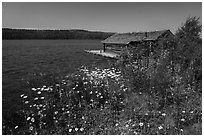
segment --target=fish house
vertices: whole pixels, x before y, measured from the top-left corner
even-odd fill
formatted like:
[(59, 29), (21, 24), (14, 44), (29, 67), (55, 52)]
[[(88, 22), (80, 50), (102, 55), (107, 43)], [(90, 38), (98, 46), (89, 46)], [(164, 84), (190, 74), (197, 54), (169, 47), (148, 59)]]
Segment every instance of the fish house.
[(160, 31), (142, 32), (123, 33), (117, 33), (113, 35), (102, 41), (101, 41), (103, 45), (103, 51), (105, 52), (110, 51), (112, 52), (119, 53), (126, 48), (135, 48), (140, 46), (140, 44), (141, 46), (143, 42), (143, 46), (145, 45), (145, 48), (149, 49), (147, 50), (152, 50), (152, 45), (158, 45), (158, 43), (162, 40), (167, 38), (171, 38), (175, 36), (174, 35), (170, 30), (160, 30)]

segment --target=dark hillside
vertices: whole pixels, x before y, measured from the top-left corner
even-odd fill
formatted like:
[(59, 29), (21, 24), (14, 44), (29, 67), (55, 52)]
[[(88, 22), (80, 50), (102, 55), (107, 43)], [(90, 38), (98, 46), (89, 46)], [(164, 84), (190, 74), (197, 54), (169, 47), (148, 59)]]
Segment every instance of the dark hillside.
[(112, 35), (114, 33), (107, 32), (103, 32), (91, 31), (74, 29), (72, 30), (37, 30), (19, 29), (3, 28), (2, 31), (2, 39), (104, 39)]

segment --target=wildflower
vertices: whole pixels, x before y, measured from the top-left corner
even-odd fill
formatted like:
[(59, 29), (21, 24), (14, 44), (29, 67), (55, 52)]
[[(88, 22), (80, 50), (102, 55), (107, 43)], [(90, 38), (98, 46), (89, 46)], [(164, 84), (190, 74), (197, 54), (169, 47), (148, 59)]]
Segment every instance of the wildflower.
[(28, 97), (29, 96), (25, 96), (23, 97), (24, 99)]
[(36, 91), (38, 89), (32, 88), (33, 91)]
[(62, 111), (66, 110), (64, 109), (66, 108), (62, 108)]
[(83, 117), (82, 115), (82, 119), (85, 119), (84, 115)]
[(143, 123), (141, 122), (140, 121), (139, 126), (143, 126)]
[(35, 107), (36, 105), (37, 104), (32, 105)]
[(78, 128), (75, 128), (75, 131), (78, 131)]
[(184, 117), (183, 119), (182, 117), (181, 121), (185, 121)]
[(50, 88), (46, 88), (46, 89), (43, 90), (45, 91), (49, 91)]
[(54, 114), (57, 115), (58, 113), (58, 111), (55, 111)]
[(100, 96), (100, 98), (103, 98), (103, 96)]
[(129, 126), (127, 123), (126, 125), (127, 129)]
[(28, 104), (30, 102), (26, 101), (25, 100), (25, 104)]
[(33, 130), (33, 126), (29, 126), (31, 127), (28, 129)]
[(134, 133), (135, 134), (137, 135), (138, 134), (135, 130)]
[(185, 111), (182, 111), (182, 113), (185, 113)]
[(38, 111), (38, 115), (41, 115), (41, 111)]
[(21, 94), (20, 97), (23, 97), (24, 95), (25, 94)]
[(31, 122), (35, 122), (35, 119), (33, 118), (32, 117)]
[(31, 117), (28, 117), (27, 120), (30, 120)]
[(69, 132), (72, 132), (72, 129), (69, 129)]
[(31, 108), (32, 106), (33, 105), (28, 106)]
[(189, 112), (192, 114), (193, 112), (194, 111)]
[(61, 86), (58, 84), (56, 84), (56, 86)]
[(19, 128), (17, 127), (19, 126), (15, 126), (15, 129)]
[(183, 129), (180, 129), (181, 132), (183, 132)]
[(147, 127), (150, 127), (150, 124), (148, 123)]
[(162, 116), (166, 116), (166, 114), (164, 113), (162, 113)]
[(39, 94), (41, 94), (40, 90), (38, 93)]
[(90, 91), (90, 95), (91, 94), (94, 92)]
[(48, 87), (48, 89), (52, 91), (54, 89), (52, 87)]
[(115, 126), (118, 126), (120, 124), (116, 123)]
[(44, 97), (41, 97), (41, 99), (44, 99)]
[(69, 111), (66, 112), (69, 113)]
[(80, 128), (80, 131), (83, 131), (84, 129), (85, 128)]
[(162, 129), (164, 128), (161, 126), (158, 127), (160, 131)]

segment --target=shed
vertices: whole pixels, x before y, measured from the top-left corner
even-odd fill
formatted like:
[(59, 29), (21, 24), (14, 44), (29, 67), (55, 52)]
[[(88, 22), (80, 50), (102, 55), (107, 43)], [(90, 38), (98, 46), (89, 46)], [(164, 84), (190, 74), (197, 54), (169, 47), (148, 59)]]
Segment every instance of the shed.
[(157, 43), (162, 39), (172, 37), (174, 37), (174, 34), (169, 30), (162, 30), (158, 31), (142, 32), (122, 33), (117, 33), (113, 35), (102, 41), (104, 53), (107, 50), (112, 50), (114, 52), (119, 52), (123, 49), (128, 47), (133, 46), (133, 47), (138, 45), (138, 43), (142, 42), (146, 42), (147, 45), (151, 47), (152, 43)]

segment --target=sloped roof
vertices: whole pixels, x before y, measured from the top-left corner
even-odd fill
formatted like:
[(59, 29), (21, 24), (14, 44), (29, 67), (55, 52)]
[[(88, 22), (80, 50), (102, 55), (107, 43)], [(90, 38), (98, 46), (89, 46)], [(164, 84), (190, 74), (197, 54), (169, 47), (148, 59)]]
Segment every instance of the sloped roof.
[[(162, 30), (160, 31), (145, 32), (141, 32), (125, 33), (117, 33), (113, 35), (102, 41), (100, 42), (104, 43), (119, 44), (128, 44), (133, 41), (141, 41), (154, 40), (158, 39), (158, 37), (170, 30)], [(147, 34), (147, 38), (146, 36)]]

